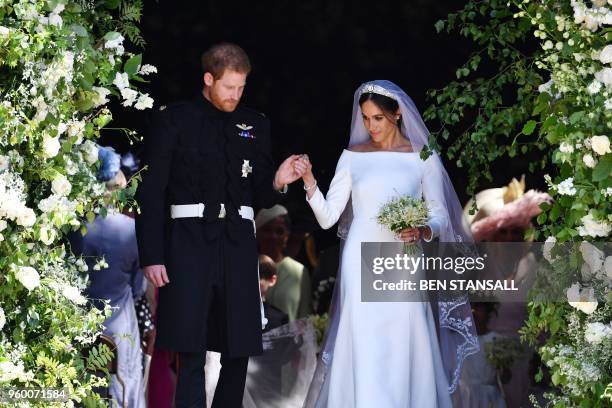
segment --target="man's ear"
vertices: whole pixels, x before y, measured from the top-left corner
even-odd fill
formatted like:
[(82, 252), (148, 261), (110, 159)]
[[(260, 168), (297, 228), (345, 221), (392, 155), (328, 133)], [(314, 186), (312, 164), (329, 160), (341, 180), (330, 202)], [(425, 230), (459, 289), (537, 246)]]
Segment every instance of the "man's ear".
[(277, 282), (277, 276), (276, 274), (272, 276), (270, 280), (271, 285), (269, 286), (274, 286)]
[(204, 81), (204, 84), (209, 87), (211, 87), (212, 86), (214, 82), (214, 78), (212, 74), (208, 72), (206, 72), (203, 77)]

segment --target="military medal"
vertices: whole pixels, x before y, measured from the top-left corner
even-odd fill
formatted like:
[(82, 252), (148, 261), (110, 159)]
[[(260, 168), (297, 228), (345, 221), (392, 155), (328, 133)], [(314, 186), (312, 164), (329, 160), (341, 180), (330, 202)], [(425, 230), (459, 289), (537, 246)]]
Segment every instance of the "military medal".
[(244, 160), (242, 166), (242, 177), (245, 178), (247, 177), (250, 172), (251, 174), (253, 169), (252, 167), (249, 160)]
[(249, 131), (253, 129), (253, 126), (250, 126), (246, 124), (236, 124), (236, 128), (237, 127), (242, 131), (238, 132), (240, 137), (253, 139), (256, 137)]

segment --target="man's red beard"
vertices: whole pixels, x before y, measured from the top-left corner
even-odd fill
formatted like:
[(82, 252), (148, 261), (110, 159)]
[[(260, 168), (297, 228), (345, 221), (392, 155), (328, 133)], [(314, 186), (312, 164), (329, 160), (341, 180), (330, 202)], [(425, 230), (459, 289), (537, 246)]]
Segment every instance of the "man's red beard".
[(221, 99), (217, 97), (218, 96), (213, 93), (215, 92), (211, 92), (210, 95), (211, 100), (216, 107), (223, 111), (227, 112), (231, 112), (235, 110), (239, 102), (240, 101), (229, 99)]

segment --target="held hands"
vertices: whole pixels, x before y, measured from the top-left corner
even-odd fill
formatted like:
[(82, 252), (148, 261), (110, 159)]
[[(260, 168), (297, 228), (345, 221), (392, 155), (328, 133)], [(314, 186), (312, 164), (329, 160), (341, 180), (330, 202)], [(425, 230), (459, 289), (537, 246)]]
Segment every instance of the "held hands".
[(414, 244), (421, 238), (425, 238), (426, 240), (430, 240), (432, 236), (432, 232), (429, 226), (418, 228), (411, 228), (403, 230), (398, 234), (398, 238), (405, 242), (410, 244)]
[(293, 155), (287, 158), (281, 165), (277, 171), (274, 180), (274, 188), (278, 190), (282, 189), (284, 185), (290, 184), (300, 178), (304, 180), (305, 184), (311, 185), (314, 181), (314, 178), (312, 174), (312, 166), (307, 155), (303, 154), (304, 155)]

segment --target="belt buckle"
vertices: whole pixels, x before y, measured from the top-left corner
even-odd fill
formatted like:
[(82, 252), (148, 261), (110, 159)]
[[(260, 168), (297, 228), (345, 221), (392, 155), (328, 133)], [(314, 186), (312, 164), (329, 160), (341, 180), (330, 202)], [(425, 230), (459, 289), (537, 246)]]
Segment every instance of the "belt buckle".
[(226, 214), (226, 210), (223, 202), (222, 204), (221, 202), (220, 207), (220, 211), (218, 217), (219, 218), (225, 218)]

